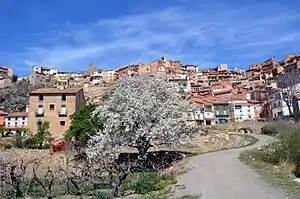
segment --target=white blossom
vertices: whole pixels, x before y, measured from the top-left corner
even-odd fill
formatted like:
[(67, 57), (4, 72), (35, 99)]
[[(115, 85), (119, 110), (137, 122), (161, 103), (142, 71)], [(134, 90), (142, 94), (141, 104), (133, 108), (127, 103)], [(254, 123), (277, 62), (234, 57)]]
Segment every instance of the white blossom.
[(98, 108), (98, 120), (104, 124), (104, 129), (91, 138), (87, 152), (90, 157), (97, 156), (104, 151), (114, 151), (121, 147), (136, 147), (141, 153), (145, 153), (149, 148), (161, 145), (172, 146), (176, 146), (188, 139), (193, 131), (187, 122), (187, 114), (188, 110), (192, 109), (192, 104), (182, 98), (182, 97), (176, 90), (174, 84), (161, 77), (140, 76), (136, 76), (123, 78), (118, 82), (115, 92), (110, 97), (108, 101)]

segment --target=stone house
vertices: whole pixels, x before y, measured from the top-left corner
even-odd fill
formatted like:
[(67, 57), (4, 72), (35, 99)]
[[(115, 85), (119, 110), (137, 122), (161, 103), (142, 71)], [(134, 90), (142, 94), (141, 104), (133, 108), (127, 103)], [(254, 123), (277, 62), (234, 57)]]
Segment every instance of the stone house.
[(57, 88), (43, 88), (32, 91), (29, 95), (29, 114), (28, 116), (29, 120), (28, 127), (32, 133), (36, 133), (38, 124), (39, 126), (42, 121), (48, 121), (50, 124), (50, 130), (51, 136), (55, 138), (62, 138), (64, 134), (68, 129), (71, 122), (70, 117), (73, 113), (78, 112), (81, 107), (85, 105), (84, 93), (82, 88), (67, 88), (63, 89)]
[(12, 85), (12, 79), (10, 78), (0, 76), (0, 88), (4, 88)]
[(32, 71), (29, 75), (28, 77), (30, 84), (34, 86), (35, 87), (42, 87), (47, 86), (49, 81), (48, 82), (48, 78), (46, 74), (34, 71)]

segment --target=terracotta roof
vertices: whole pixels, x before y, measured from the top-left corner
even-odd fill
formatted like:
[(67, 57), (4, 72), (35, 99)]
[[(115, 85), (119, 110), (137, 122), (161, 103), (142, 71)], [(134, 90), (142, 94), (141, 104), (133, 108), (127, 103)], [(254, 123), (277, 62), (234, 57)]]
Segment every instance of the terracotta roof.
[(9, 117), (28, 117), (28, 112), (12, 112), (14, 113), (10, 113), (6, 116)]
[(261, 102), (257, 100), (248, 100), (249, 103), (254, 104), (259, 104)]
[(30, 93), (31, 94), (75, 94), (79, 92), (79, 91), (83, 89), (81, 88), (67, 88), (63, 89), (57, 88), (42, 88), (35, 90)]

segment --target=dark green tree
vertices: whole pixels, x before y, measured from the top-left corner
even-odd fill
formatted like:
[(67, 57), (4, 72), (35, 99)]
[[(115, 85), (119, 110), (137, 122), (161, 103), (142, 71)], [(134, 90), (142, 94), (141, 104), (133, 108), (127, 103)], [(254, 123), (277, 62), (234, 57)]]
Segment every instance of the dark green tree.
[(12, 82), (14, 82), (12, 83), (17, 82), (18, 78), (18, 76), (17, 75), (13, 75), (12, 78)]
[(101, 124), (98, 123), (98, 121), (94, 120), (95, 116), (95, 111), (96, 107), (94, 105), (90, 104), (83, 107), (76, 113), (70, 116), (71, 120), (71, 124), (68, 130), (65, 135), (65, 139), (68, 141), (75, 140), (76, 142), (80, 142), (82, 144), (86, 144), (87, 142), (90, 138), (90, 136), (94, 135), (97, 131), (101, 129)]
[(38, 144), (38, 148), (41, 149), (42, 149), (44, 144), (47, 143), (49, 143), (51, 139), (51, 135), (49, 130), (50, 124), (48, 121), (44, 121), (39, 124), (38, 123), (37, 133), (33, 136), (35, 137)]

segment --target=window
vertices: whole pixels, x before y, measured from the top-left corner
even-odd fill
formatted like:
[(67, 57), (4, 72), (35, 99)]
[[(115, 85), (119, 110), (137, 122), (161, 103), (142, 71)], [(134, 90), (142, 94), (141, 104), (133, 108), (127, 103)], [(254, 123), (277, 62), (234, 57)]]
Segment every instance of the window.
[(67, 105), (63, 104), (62, 103), (61, 108), (66, 108), (66, 106)]
[(241, 109), (242, 108), (241, 105), (235, 105), (235, 109)]
[(62, 96), (62, 101), (66, 101), (66, 95), (64, 93)]
[(16, 117), (15, 120), (18, 120), (18, 117)]
[(39, 95), (39, 100), (42, 101), (43, 101), (44, 97), (43, 99), (44, 96), (43, 95)]
[(50, 104), (49, 107), (50, 110), (54, 110), (55, 106), (54, 104)]
[(25, 120), (25, 116), (23, 116), (22, 120)]
[(42, 124), (42, 121), (38, 120), (40, 121), (37, 121), (37, 124), (38, 126)]
[(11, 120), (10, 116), (9, 118), (8, 116), (8, 120)]
[(44, 105), (40, 104), (39, 103), (38, 108), (43, 108), (43, 106)]
[(60, 125), (63, 126), (65, 126), (65, 121), (60, 121)]

